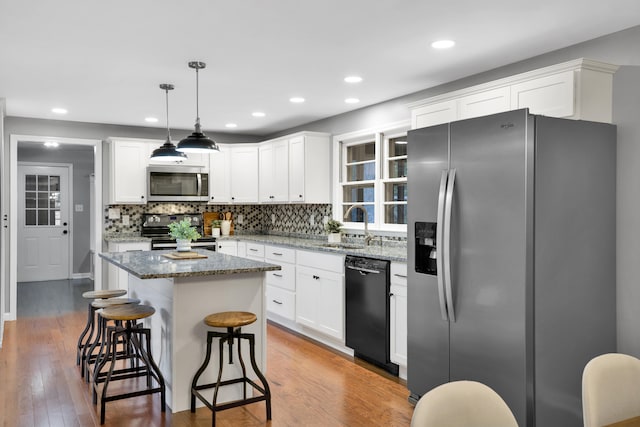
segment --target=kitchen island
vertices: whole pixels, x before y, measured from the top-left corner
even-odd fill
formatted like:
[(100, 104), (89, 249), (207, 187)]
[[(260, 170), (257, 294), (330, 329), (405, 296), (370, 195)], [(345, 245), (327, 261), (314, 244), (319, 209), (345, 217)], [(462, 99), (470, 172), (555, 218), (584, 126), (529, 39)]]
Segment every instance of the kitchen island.
[[(256, 314), (259, 321), (242, 329), (256, 336), (256, 360), (262, 372), (266, 372), (266, 335), (265, 272), (282, 269), (277, 265), (201, 250), (195, 252), (207, 258), (173, 260), (166, 257), (172, 250), (113, 253), (101, 253), (100, 257), (129, 273), (128, 278), (129, 297), (134, 297), (155, 308), (156, 313), (145, 320), (145, 326), (151, 329), (153, 356), (165, 379), (167, 391), (167, 404), (174, 413), (189, 409), (191, 382), (196, 371), (204, 359), (207, 327), (202, 323), (205, 316), (214, 312), (233, 311), (248, 311)], [(240, 398), (241, 386), (222, 388), (218, 401)], [(224, 379), (241, 371), (234, 353), (234, 364), (225, 366)], [(202, 376), (202, 381), (215, 382), (217, 369), (211, 369)], [(210, 366), (217, 367), (219, 354), (215, 351)], [(243, 344), (243, 355), (249, 355), (248, 349)]]

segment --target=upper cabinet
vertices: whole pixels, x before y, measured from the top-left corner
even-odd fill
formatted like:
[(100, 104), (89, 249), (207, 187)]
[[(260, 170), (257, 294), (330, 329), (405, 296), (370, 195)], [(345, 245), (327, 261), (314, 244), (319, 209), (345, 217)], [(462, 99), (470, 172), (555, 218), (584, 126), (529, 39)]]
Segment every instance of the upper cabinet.
[(259, 186), (260, 202), (288, 202), (289, 192), (288, 193), (289, 177), (289, 143), (287, 139), (283, 139), (261, 143), (259, 149)]
[(529, 108), (530, 113), (550, 116), (610, 123), (612, 119), (612, 77), (619, 66), (583, 59), (567, 62), (452, 92), (410, 104), (412, 129), (523, 108)]
[(148, 152), (149, 142), (141, 140), (110, 138), (105, 145), (105, 172), (106, 176), (104, 180), (109, 204), (145, 204), (147, 191), (146, 167), (148, 163), (149, 151)]
[(231, 145), (218, 144), (220, 151), (209, 154), (209, 186), (210, 204), (223, 203), (229, 203), (231, 200), (231, 180), (230, 155)]
[(330, 134), (305, 132), (289, 138), (289, 186), (289, 201), (304, 203), (331, 203), (331, 166), (330, 153), (331, 141)]
[(232, 203), (254, 203), (258, 202), (258, 177), (258, 146), (255, 144), (238, 144), (232, 146), (229, 151), (230, 161), (229, 159), (230, 170), (230, 191)]

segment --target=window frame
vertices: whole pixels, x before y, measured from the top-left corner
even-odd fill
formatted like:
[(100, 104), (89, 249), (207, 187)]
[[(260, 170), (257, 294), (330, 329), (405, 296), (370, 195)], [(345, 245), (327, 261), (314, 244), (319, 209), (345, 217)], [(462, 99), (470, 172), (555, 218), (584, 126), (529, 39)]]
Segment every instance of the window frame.
[(368, 184), (374, 182), (374, 191), (375, 221), (368, 224), (369, 230), (380, 234), (401, 235), (406, 235), (407, 229), (407, 224), (389, 224), (384, 222), (386, 206), (390, 204), (404, 204), (402, 203), (389, 203), (385, 201), (385, 183), (394, 182), (406, 182), (407, 178), (389, 178), (389, 170), (388, 166), (389, 154), (388, 139), (404, 135), (411, 129), (409, 119), (377, 127), (365, 129), (334, 136), (333, 141), (333, 179), (334, 185), (333, 208), (333, 218), (344, 223), (345, 230), (349, 232), (353, 231), (360, 232), (364, 231), (364, 223), (345, 221), (342, 216), (343, 208), (346, 204), (355, 204), (344, 202), (344, 186), (355, 182), (343, 180), (347, 177), (346, 152), (347, 147), (374, 141), (375, 145), (375, 180), (357, 181), (359, 183)]

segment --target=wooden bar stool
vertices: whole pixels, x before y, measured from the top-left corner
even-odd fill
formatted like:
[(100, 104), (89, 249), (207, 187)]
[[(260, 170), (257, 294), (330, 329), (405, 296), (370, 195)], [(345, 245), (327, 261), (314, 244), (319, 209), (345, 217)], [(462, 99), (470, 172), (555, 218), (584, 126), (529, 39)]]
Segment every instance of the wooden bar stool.
[[(107, 402), (156, 393), (161, 393), (161, 409), (164, 413), (166, 409), (165, 398), (165, 381), (151, 354), (150, 330), (137, 321), (155, 314), (155, 309), (147, 305), (125, 304), (100, 309), (99, 314), (103, 319), (123, 322), (123, 325), (108, 326), (106, 321), (101, 322), (103, 337), (106, 337), (105, 351), (104, 355), (98, 358), (93, 374), (93, 404), (97, 403), (98, 388), (100, 383), (104, 383), (101, 393), (101, 403), (100, 416), (101, 424), (105, 423), (105, 408)], [(111, 381), (130, 379), (143, 376), (147, 377), (146, 388), (140, 389), (139, 385), (134, 391), (118, 394), (108, 395), (108, 389)], [(117, 344), (120, 339), (130, 348), (119, 354)], [(125, 363), (116, 368), (117, 360), (128, 359), (132, 362), (128, 369)], [(119, 357), (124, 353), (127, 357)], [(108, 365), (106, 372), (102, 372)], [(156, 384), (152, 384), (154, 379)]]
[[(206, 316), (203, 322), (208, 326), (218, 328), (226, 328), (226, 332), (208, 331), (207, 336), (207, 345), (205, 361), (196, 373), (192, 382), (191, 397), (191, 413), (196, 411), (196, 397), (206, 405), (212, 412), (212, 426), (215, 427), (216, 412), (256, 402), (265, 401), (266, 407), (267, 420), (271, 420), (271, 396), (269, 386), (266, 379), (259, 369), (255, 359), (255, 334), (241, 333), (241, 327), (254, 323), (257, 318), (255, 314), (249, 312), (232, 311), (228, 312), (216, 313)], [(238, 355), (243, 377), (221, 381), (223, 368), (223, 352), (225, 341), (229, 346), (229, 364), (232, 364), (232, 355), (233, 341), (238, 338)], [(198, 380), (210, 362), (212, 343), (213, 338), (219, 338), (219, 369), (216, 383), (198, 385)], [(243, 399), (220, 404), (217, 403), (218, 392), (221, 386), (243, 383)], [(249, 341), (251, 366), (262, 384), (262, 388), (248, 377), (242, 356), (240, 339), (245, 339)], [(211, 388), (214, 390), (212, 403), (208, 401), (199, 391)], [(247, 383), (260, 392), (261, 396), (247, 397)]]
[[(102, 316), (98, 316), (98, 323), (96, 327), (97, 332), (92, 340), (91, 338), (85, 343), (85, 347), (82, 354), (81, 367), (81, 371), (87, 382), (90, 380), (90, 367), (104, 350), (105, 345), (105, 340), (102, 334), (102, 322), (107, 322)], [(110, 298), (108, 299), (100, 299), (92, 301), (91, 305), (97, 314), (101, 309), (118, 305), (129, 304), (139, 304), (140, 300), (136, 298)], [(100, 352), (95, 355), (95, 349), (100, 345)]]
[[(88, 307), (88, 313), (86, 326), (79, 336), (77, 347), (76, 365), (80, 365), (88, 341), (90, 341), (95, 329), (94, 325), (95, 309), (89, 302)], [(128, 291), (121, 289), (117, 289), (113, 290), (98, 290), (83, 292), (82, 297), (86, 299), (105, 299), (117, 297), (125, 295)], [(80, 373), (84, 376), (84, 372)]]

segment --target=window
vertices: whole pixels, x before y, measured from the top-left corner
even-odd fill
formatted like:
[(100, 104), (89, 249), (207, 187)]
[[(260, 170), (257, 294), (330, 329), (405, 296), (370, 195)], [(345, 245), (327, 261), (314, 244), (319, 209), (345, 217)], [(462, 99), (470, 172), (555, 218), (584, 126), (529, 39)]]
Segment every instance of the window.
[(25, 175), (25, 225), (30, 226), (45, 226), (54, 225), (59, 226), (61, 221), (60, 214), (60, 176), (52, 175)]
[(406, 232), (407, 214), (407, 136), (408, 124), (403, 123), (377, 130), (356, 132), (334, 137), (335, 153), (340, 160), (336, 180), (337, 184), (334, 208), (334, 215), (345, 224), (347, 228), (364, 229), (365, 209), (368, 225), (371, 230), (400, 231)]

